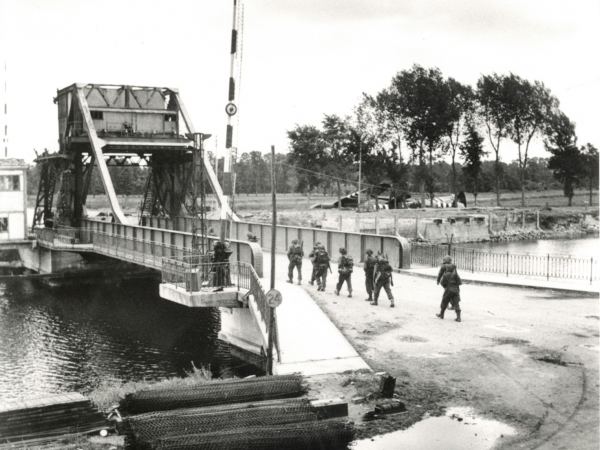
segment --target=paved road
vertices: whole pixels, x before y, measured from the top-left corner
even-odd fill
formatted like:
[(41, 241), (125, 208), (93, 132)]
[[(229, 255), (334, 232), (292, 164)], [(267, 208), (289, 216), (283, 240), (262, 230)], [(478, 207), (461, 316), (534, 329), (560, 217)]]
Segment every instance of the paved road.
[[(461, 287), (463, 323), (454, 322), (454, 312), (448, 311), (444, 321), (436, 318), (442, 291), (435, 281), (401, 274), (394, 274), (396, 308), (390, 308), (383, 292), (379, 307), (371, 306), (363, 300), (366, 296), (362, 269), (357, 267), (353, 276), (354, 298), (348, 299), (345, 291), (339, 297), (333, 294), (336, 266), (332, 265), (334, 274), (325, 293), (317, 292), (315, 286), (303, 285), (373, 369), (386, 371), (397, 377), (399, 383), (425, 379), (436, 384), (447, 394), (447, 406), (469, 406), (485, 417), (500, 420), (516, 428), (519, 433), (516, 437), (504, 439), (504, 448), (549, 449), (599, 448), (599, 304), (597, 296), (564, 293), (548, 290), (466, 284)], [(286, 279), (287, 267), (285, 255), (277, 255), (277, 279)], [(309, 279), (310, 262), (305, 260), (304, 278)], [(269, 256), (265, 256), (265, 266), (270, 267)]]

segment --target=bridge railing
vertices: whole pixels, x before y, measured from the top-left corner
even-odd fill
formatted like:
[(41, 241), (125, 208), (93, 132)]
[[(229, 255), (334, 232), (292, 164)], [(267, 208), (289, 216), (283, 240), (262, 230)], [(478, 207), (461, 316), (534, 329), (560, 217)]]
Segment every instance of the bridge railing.
[[(452, 247), (450, 254), (457, 268), (473, 272), (482, 272), (506, 274), (506, 276), (515, 275), (551, 278), (581, 280), (589, 280), (590, 284), (600, 278), (598, 259), (573, 256), (568, 256), (545, 254), (522, 254), (493, 252), (460, 247)], [(435, 267), (440, 265), (444, 256), (448, 255), (448, 246), (444, 245), (413, 244), (411, 246), (411, 255), (412, 263)]]
[(172, 259), (163, 258), (162, 263), (162, 279), (163, 283), (171, 284), (190, 293), (194, 292), (211, 291), (220, 288), (224, 288), (237, 286), (239, 289), (242, 285), (249, 285), (249, 280), (242, 281), (240, 275), (239, 266), (245, 263), (218, 263), (210, 262), (210, 257), (208, 257), (208, 262), (199, 263), (189, 262), (185, 260), (204, 259), (203, 257), (197, 257), (193, 256), (189, 258), (184, 258), (184, 261)]
[[(83, 227), (99, 237), (94, 239), (94, 248), (106, 254), (125, 258), (160, 269), (162, 265), (162, 257), (178, 260), (196, 253), (193, 249), (197, 236), (190, 232), (170, 230), (89, 220), (82, 220)], [(259, 276), (262, 276), (262, 251), (259, 245), (255, 243), (230, 239), (230, 246), (231, 254), (229, 262), (246, 262), (252, 265)], [(207, 239), (207, 248), (212, 249), (213, 245), (220, 238), (210, 235)]]
[[(282, 225), (276, 225), (277, 234), (276, 247), (276, 252), (286, 252), (292, 240), (297, 239), (303, 243), (305, 253), (310, 252), (317, 241), (324, 245), (330, 254), (337, 254), (338, 248), (345, 247), (356, 260), (363, 260), (366, 249), (370, 249), (376, 252), (380, 251), (388, 255), (389, 261), (393, 268), (410, 268), (410, 245), (407, 239), (400, 236), (390, 236), (361, 233), (351, 231), (301, 227)], [(248, 241), (248, 235), (256, 236), (261, 246), (266, 250), (270, 250), (272, 225), (263, 223), (243, 222), (231, 222), (231, 238), (240, 241)], [(146, 217), (146, 225), (167, 230), (176, 230), (190, 232), (194, 226), (194, 219), (190, 217), (177, 217), (173, 219), (153, 217)], [(218, 220), (209, 220), (208, 225), (218, 235), (222, 222)]]

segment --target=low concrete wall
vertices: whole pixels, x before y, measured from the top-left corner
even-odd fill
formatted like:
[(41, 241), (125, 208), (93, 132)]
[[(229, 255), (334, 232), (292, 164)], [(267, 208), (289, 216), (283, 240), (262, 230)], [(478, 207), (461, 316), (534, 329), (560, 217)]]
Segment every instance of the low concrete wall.
[(471, 221), (467, 222), (457, 222), (453, 223), (447, 222), (439, 222), (423, 221), (423, 237), (432, 243), (447, 243), (449, 239), (452, 235), (453, 242), (471, 242), (483, 240), (489, 240), (490, 237), (487, 223)]

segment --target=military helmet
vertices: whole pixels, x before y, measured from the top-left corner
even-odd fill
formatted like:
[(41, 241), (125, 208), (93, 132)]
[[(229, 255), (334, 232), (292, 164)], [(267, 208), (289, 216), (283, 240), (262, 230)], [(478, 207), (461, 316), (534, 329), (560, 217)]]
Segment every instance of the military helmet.
[(314, 247), (317, 248), (321, 246), (321, 242), (318, 241), (314, 243)]
[(344, 255), (348, 252), (347, 251), (346, 249), (342, 247), (342, 248), (339, 249), (339, 252), (343, 255)]
[(448, 255), (443, 258), (443, 263), (451, 263), (452, 261), (452, 260), (451, 256)]
[(373, 253), (374, 252), (370, 249), (367, 249), (366, 252), (367, 255), (371, 256)]
[(299, 241), (297, 240), (299, 239), (293, 239), (292, 242), (293, 245), (297, 245)]

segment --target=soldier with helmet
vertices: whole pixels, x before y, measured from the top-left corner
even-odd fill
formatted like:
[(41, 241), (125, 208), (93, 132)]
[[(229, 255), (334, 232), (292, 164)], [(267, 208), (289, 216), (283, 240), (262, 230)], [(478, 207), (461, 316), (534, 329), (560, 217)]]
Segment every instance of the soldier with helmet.
[(363, 267), (365, 272), (366, 289), (368, 294), (368, 298), (364, 300), (371, 302), (373, 301), (374, 282), (374, 274), (377, 261), (373, 255), (373, 251), (371, 249), (367, 249)]
[(314, 285), (314, 283), (316, 279), (316, 275), (318, 271), (318, 266), (316, 262), (316, 254), (320, 245), (322, 244), (318, 241), (314, 243), (313, 249), (308, 255), (311, 261), (312, 265), (312, 269), (311, 278), (309, 282), (310, 285)]
[(298, 276), (298, 285), (301, 285), (302, 275), (301, 271), (302, 267), (302, 260), (304, 253), (302, 247), (299, 243), (298, 239), (292, 240), (292, 244), (289, 248), (287, 255), (289, 260), (288, 273), (288, 283), (293, 283), (293, 272), (294, 268), (297, 268)]
[(437, 285), (441, 284), (444, 289), (442, 300), (440, 307), (440, 313), (435, 315), (441, 319), (444, 319), (444, 314), (449, 303), (453, 306), (456, 313), (456, 317), (455, 321), (461, 322), (460, 295), (460, 289), (459, 287), (462, 283), (456, 267), (452, 262), (452, 258), (448, 255), (443, 258), (443, 263), (438, 274), (437, 281)]
[(391, 291), (390, 285), (393, 286), (392, 273), (392, 268), (386, 256), (381, 253), (378, 253), (374, 277), (375, 290), (374, 291), (374, 299), (371, 305), (376, 306), (378, 305), (378, 300), (381, 289), (384, 288), (390, 301), (390, 307), (395, 307), (393, 295)]
[(324, 246), (320, 245), (317, 250), (315, 257), (315, 261), (317, 268), (316, 279), (318, 286), (318, 291), (325, 291), (327, 278), (327, 270), (331, 271), (330, 264), (330, 257)]
[(345, 248), (340, 248), (339, 251), (341, 256), (338, 260), (338, 269), (339, 277), (338, 282), (336, 288), (334, 292), (338, 296), (344, 282), (346, 282), (349, 294), (348, 295), (349, 298), (352, 298), (352, 288), (351, 277), (353, 270), (353, 259), (349, 254), (348, 256)]

